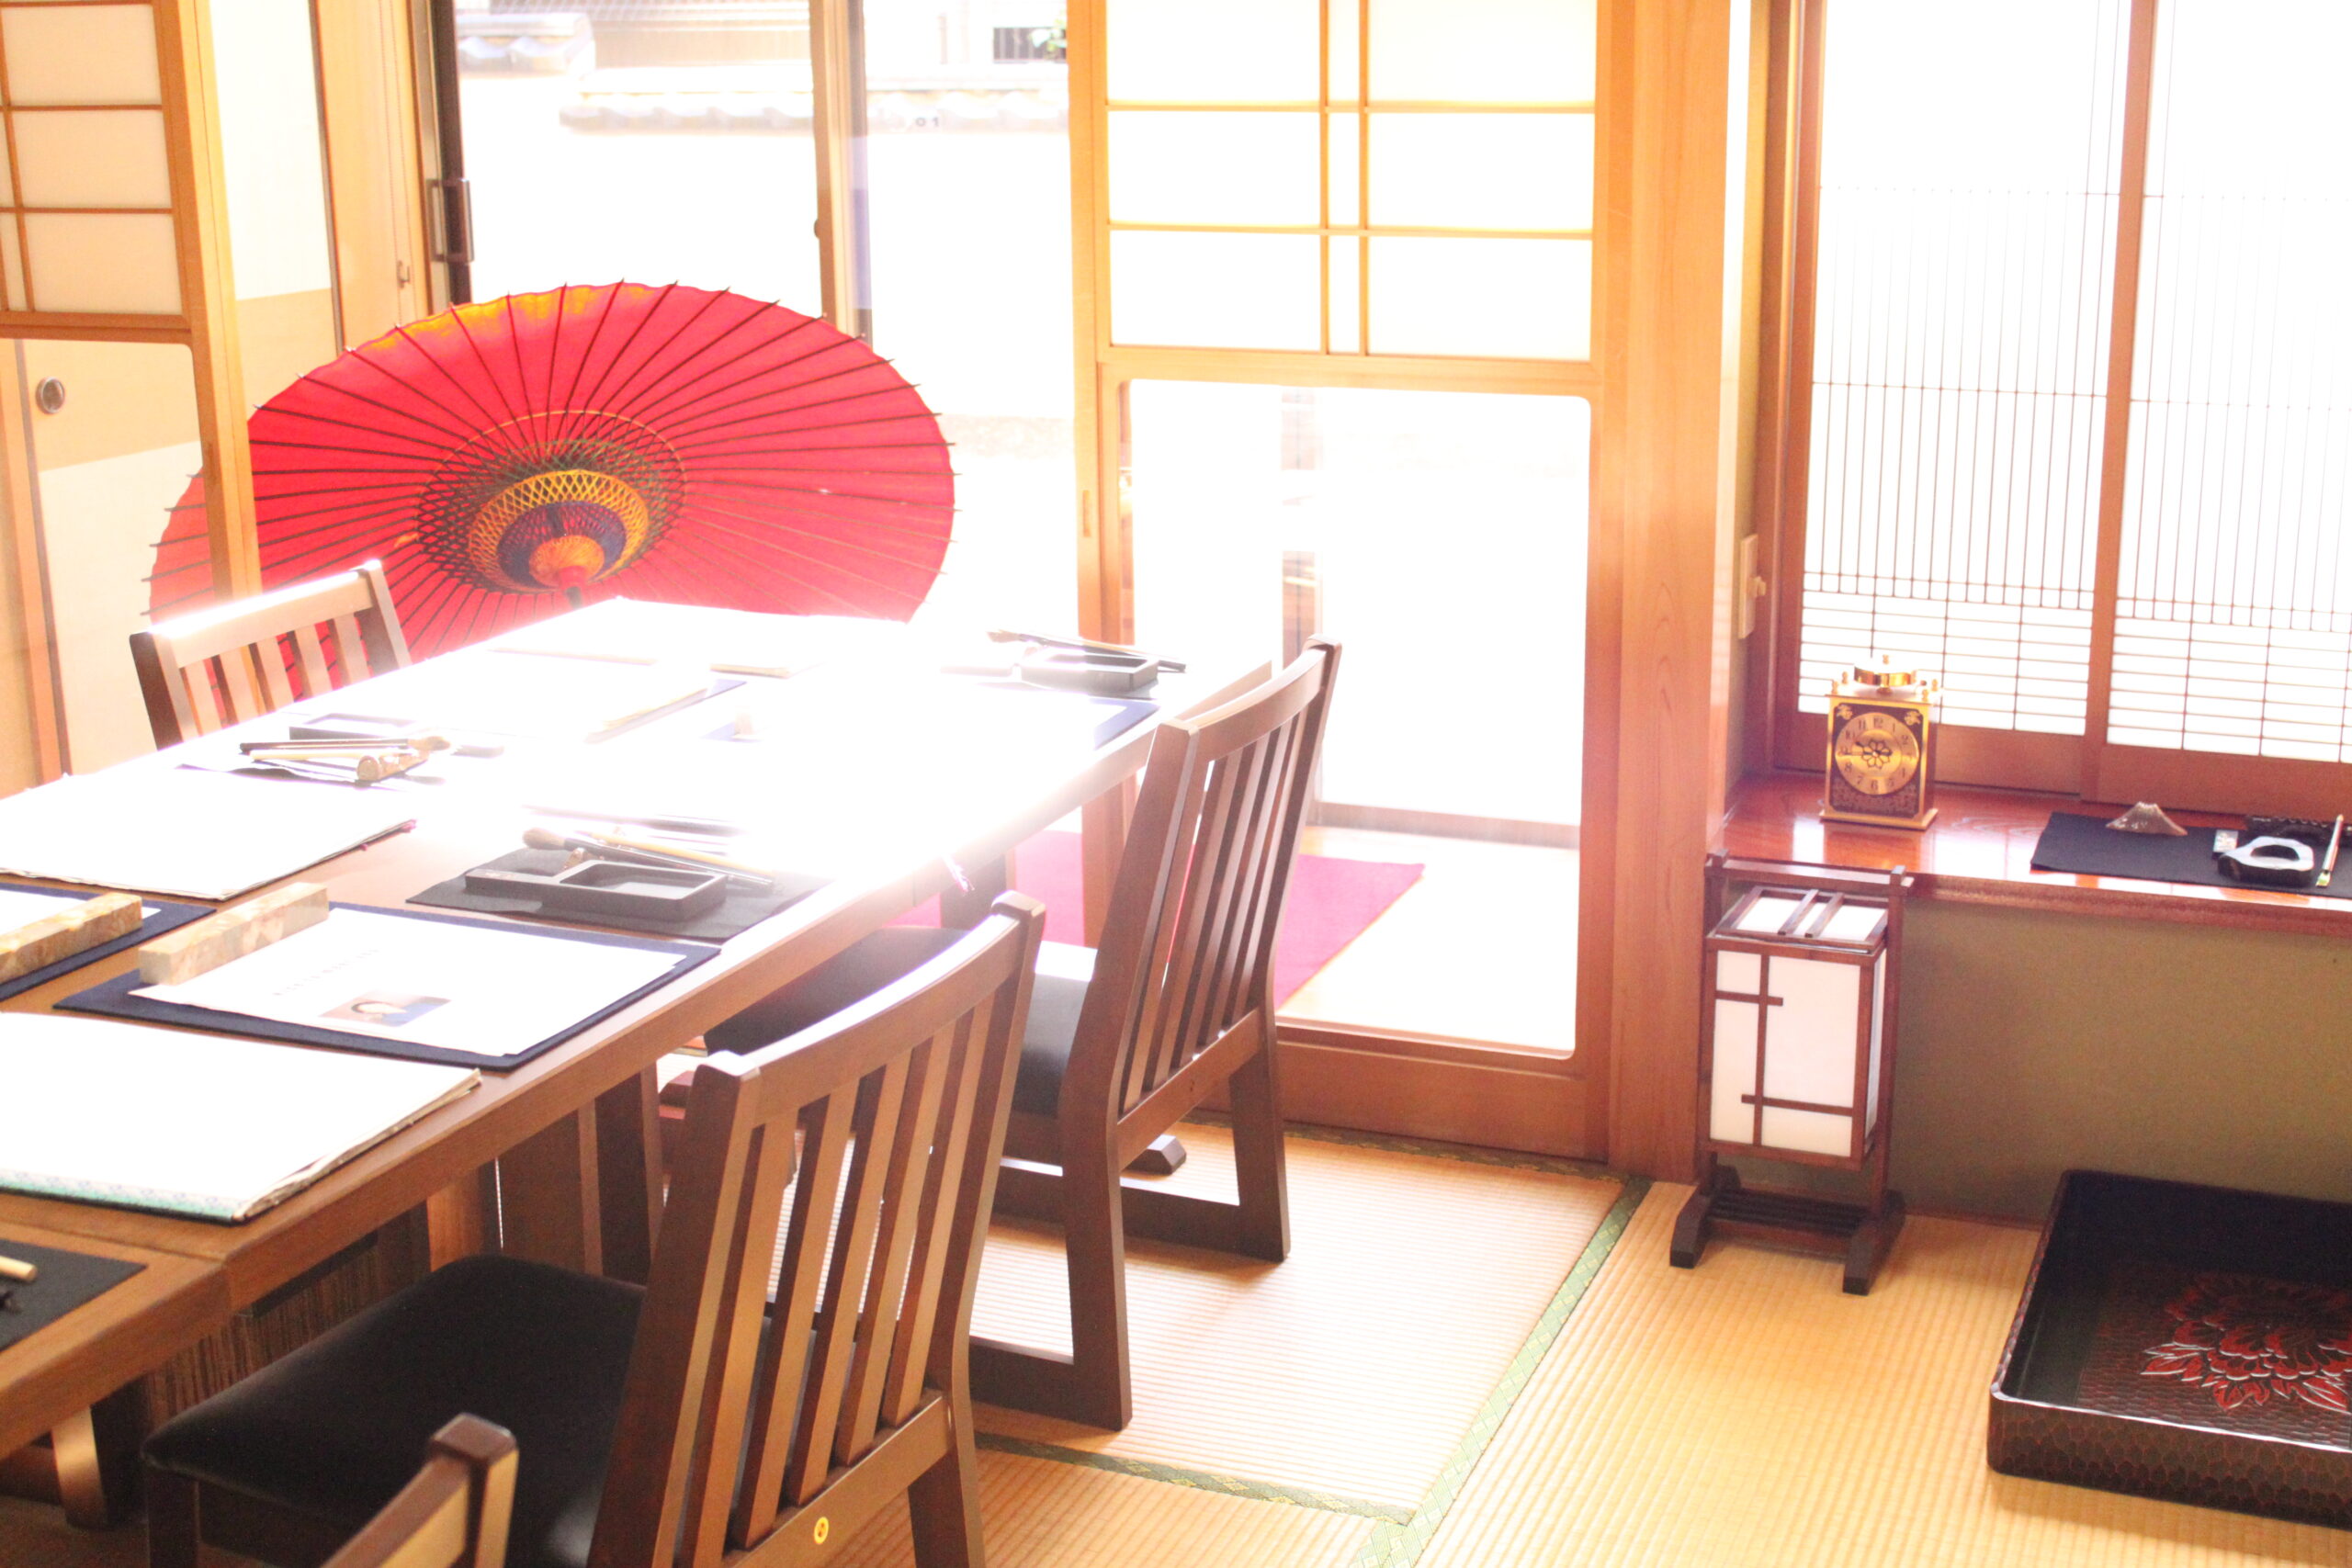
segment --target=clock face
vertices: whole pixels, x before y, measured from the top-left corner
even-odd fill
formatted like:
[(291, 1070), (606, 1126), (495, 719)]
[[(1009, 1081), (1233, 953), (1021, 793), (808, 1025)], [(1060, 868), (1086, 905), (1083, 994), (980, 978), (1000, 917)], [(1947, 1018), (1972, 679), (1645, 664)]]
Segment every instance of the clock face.
[(1841, 779), (1859, 793), (1874, 796), (1889, 795), (1907, 785), (1918, 772), (1922, 749), (1914, 730), (1894, 716), (1883, 711), (1861, 711), (1848, 720), (1838, 731), (1831, 753)]

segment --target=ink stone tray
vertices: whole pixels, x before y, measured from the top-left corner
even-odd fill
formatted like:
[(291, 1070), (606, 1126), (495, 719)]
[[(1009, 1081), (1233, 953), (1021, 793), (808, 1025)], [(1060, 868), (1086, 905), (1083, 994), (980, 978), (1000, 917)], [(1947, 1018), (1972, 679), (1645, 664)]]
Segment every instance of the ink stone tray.
[(2352, 1529), (2352, 1205), (2078, 1170), (2064, 1175), (1991, 1393), (1988, 1459), (1997, 1472)]

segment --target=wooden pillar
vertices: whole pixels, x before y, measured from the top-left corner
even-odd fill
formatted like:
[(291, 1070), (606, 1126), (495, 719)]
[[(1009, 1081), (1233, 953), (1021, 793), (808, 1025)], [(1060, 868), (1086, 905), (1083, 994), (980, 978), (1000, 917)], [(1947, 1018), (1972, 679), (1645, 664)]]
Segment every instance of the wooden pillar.
[(1743, 0), (1614, 0), (1603, 9), (1601, 74), (1603, 231), (1600, 341), (1606, 392), (1598, 410), (1595, 576), (1613, 585), (1606, 633), (1615, 654), (1593, 671), (1610, 733), (1598, 725), (1588, 767), (1607, 772), (1600, 786), (1611, 827), (1586, 874), (1583, 919), (1605, 926), (1607, 987), (1587, 985), (1586, 1038), (1605, 1041), (1609, 1160), (1621, 1168), (1672, 1179), (1691, 1174), (1704, 857), (1724, 809), (1730, 714), (1731, 598), (1736, 470), (1748, 5)]
[(253, 517), (253, 486), (231, 261), (210, 33), (202, 0), (157, 0), (154, 9), (166, 124), (174, 145), (170, 166), (178, 253), (181, 303), (192, 358), (214, 583), (223, 600), (257, 592), (261, 586)]

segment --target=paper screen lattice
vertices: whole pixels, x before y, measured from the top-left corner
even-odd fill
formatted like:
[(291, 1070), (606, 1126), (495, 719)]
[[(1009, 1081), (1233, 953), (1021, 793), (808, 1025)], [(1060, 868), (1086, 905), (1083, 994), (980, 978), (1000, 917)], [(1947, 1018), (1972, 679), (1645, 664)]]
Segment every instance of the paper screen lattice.
[[(949, 537), (955, 482), (935, 419), (912, 388), (866, 345), (808, 316), (726, 292), (619, 284), (505, 297), (410, 323), (311, 373), (255, 412), (251, 425), (261, 579), (270, 588), (381, 558), (412, 649), (424, 657), (584, 602), (620, 594), (727, 608), (906, 618), (934, 582)], [(160, 619), (208, 602), (212, 592), (201, 487), (189, 487), (158, 546), (150, 611)]]

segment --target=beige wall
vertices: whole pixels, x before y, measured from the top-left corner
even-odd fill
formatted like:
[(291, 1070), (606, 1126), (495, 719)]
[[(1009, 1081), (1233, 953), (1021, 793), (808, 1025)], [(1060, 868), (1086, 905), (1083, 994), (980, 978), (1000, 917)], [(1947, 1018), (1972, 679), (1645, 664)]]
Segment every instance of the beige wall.
[(60, 413), (30, 415), (40, 526), (70, 771), (84, 773), (150, 749), (150, 739), (128, 651), (128, 636), (144, 625), (153, 550), (173, 505), (200, 466), (191, 363), (185, 346), (167, 344), (36, 341), (20, 345), (28, 387), (52, 376), (66, 387), (66, 402)]
[(337, 280), (344, 344), (356, 346), (426, 312), (427, 267), (419, 167), (417, 102), (410, 56), (411, 19), (406, 0), (336, 0), (315, 9), (327, 122), (328, 170), (333, 191)]
[(2337, 1199), (2352, 1199), (2352, 942), (2327, 938), (1973, 908), (1919, 900), (1907, 919), (1894, 1167), (1897, 1185), (1917, 1205), (2038, 1217), (2062, 1170), (2075, 1166)]

